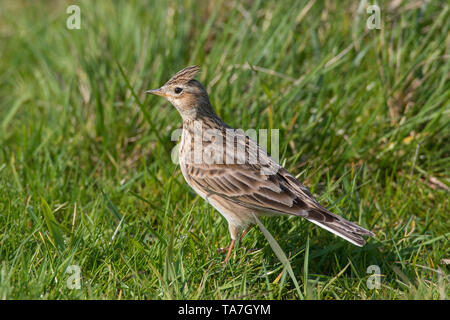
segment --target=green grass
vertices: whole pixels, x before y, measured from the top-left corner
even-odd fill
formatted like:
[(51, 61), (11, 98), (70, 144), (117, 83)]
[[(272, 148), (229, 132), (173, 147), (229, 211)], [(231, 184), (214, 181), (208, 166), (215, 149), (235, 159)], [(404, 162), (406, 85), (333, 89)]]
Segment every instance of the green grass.
[[(448, 267), (443, 259), (450, 259), (449, 188), (450, 133), (449, 36), (450, 8), (446, 1), (381, 1), (381, 30), (366, 29), (367, 13), (358, 1), (254, 1), (234, 2), (184, 1), (167, 3), (139, 1), (81, 1), (81, 30), (66, 29), (68, 2), (0, 1), (0, 298), (5, 299), (299, 299), (299, 293), (310, 299), (440, 299), (448, 296)], [(376, 236), (360, 249), (299, 218), (268, 218), (261, 220), (287, 254), (299, 285), (299, 292), (258, 228), (251, 231), (233, 253), (228, 265), (221, 264), (224, 257), (215, 248), (229, 244), (227, 222), (186, 185), (178, 167), (171, 162), (172, 132), (182, 124), (176, 110), (161, 98), (145, 95), (144, 91), (162, 85), (174, 72), (193, 63), (203, 67), (199, 78), (209, 90), (211, 102), (225, 122), (236, 128), (274, 128), (280, 130), (280, 161), (311, 189), (321, 202), (333, 211), (374, 231)], [(69, 265), (79, 265), (82, 277), (81, 289), (69, 289), (66, 284), (70, 274), (65, 272)], [(368, 289), (368, 266), (379, 265), (382, 275), (380, 289)]]

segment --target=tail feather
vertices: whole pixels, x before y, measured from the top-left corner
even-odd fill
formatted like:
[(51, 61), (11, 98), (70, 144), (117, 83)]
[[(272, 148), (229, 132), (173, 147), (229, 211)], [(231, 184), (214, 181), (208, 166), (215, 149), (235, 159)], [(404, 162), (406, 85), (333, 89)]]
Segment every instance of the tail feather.
[(310, 208), (305, 218), (315, 224), (321, 227), (350, 242), (355, 245), (362, 247), (366, 242), (362, 236), (375, 236), (372, 232), (363, 228), (358, 225), (332, 213), (327, 210), (323, 208)]

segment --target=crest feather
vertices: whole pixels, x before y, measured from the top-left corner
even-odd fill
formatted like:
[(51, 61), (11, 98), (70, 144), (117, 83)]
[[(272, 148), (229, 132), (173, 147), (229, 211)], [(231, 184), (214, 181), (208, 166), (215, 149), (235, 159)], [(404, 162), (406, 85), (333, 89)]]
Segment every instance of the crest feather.
[(168, 85), (178, 83), (183, 84), (181, 83), (186, 83), (193, 79), (200, 70), (199, 66), (194, 65), (194, 66), (187, 67), (183, 69), (178, 72), (167, 81), (166, 85)]

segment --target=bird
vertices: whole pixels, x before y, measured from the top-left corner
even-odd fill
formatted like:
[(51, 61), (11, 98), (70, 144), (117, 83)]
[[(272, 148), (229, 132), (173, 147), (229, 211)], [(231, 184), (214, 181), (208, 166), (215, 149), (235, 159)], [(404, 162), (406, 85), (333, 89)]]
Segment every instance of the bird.
[(255, 217), (288, 215), (301, 217), (327, 230), (357, 246), (363, 246), (366, 242), (363, 236), (375, 236), (372, 232), (329, 211), (317, 201), (308, 189), (287, 170), (268, 155), (266, 150), (240, 130), (236, 130), (224, 123), (214, 110), (205, 87), (195, 78), (201, 69), (197, 66), (189, 66), (176, 73), (160, 88), (146, 91), (146, 93), (164, 97), (177, 109), (182, 119), (182, 132), (178, 155), (180, 169), (188, 185), (200, 196), (216, 209), (227, 221), (232, 243), (218, 251), (227, 252), (224, 262), (228, 261), (238, 238), (242, 238), (255, 223)]

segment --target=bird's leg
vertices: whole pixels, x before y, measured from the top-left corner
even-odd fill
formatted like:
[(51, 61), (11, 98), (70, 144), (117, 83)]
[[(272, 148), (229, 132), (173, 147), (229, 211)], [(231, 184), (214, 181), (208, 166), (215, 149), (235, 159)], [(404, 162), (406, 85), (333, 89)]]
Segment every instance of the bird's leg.
[[(245, 236), (251, 229), (251, 228), (255, 225), (251, 224), (241, 233), (239, 241), (240, 243)], [(224, 248), (221, 247), (216, 250), (220, 253), (228, 252), (231, 245), (231, 244)]]
[(240, 243), (245, 236), (251, 229), (254, 225), (255, 224), (250, 224), (242, 233), (240, 237)]
[[(224, 262), (225, 263), (227, 262), (231, 254), (231, 252), (234, 246), (236, 241), (234, 240), (232, 240), (230, 244), (230, 245), (225, 248), (221, 248), (222, 252), (228, 251), (225, 259)], [(241, 233), (239, 241), (239, 244), (245, 236), (251, 229), (254, 225), (255, 224), (251, 224)]]
[(229, 259), (231, 255), (232, 249), (234, 248), (239, 232), (239, 228), (236, 228), (234, 225), (230, 224), (229, 225), (229, 230), (231, 237), (232, 241), (231, 242), (227, 247), (218, 249), (218, 252), (227, 252), (226, 259), (225, 257), (224, 263), (226, 263)]
[(230, 244), (227, 248), (227, 254), (225, 258), (224, 263), (228, 263), (227, 262), (229, 259), (231, 255), (232, 250), (234, 247), (236, 240), (233, 239)]
[(217, 249), (218, 254), (219, 253), (223, 253), (228, 252), (231, 246), (232, 246), (231, 242), (229, 245), (225, 247), (221, 247)]

